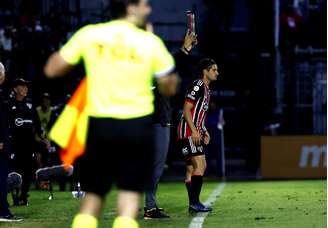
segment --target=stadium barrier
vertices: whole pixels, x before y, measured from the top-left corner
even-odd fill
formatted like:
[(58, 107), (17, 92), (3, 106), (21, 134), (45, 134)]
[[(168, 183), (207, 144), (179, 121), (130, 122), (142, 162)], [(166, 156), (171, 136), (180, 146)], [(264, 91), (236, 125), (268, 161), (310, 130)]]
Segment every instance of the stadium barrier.
[(272, 179), (277, 178), (281, 179), (296, 178), (326, 178), (327, 174), (327, 136), (261, 136), (261, 172), (262, 178)]

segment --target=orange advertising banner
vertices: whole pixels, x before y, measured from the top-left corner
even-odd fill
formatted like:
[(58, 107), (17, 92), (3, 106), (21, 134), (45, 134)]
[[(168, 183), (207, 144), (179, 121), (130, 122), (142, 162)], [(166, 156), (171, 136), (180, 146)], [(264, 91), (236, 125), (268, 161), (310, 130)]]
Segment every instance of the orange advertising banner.
[(327, 174), (327, 136), (261, 136), (261, 174), (263, 178), (316, 178), (326, 178)]

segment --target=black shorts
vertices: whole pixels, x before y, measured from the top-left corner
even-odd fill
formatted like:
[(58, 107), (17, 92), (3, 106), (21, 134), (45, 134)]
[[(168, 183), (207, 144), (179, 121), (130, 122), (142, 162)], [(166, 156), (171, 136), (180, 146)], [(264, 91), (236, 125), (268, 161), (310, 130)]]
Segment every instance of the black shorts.
[(146, 117), (127, 120), (122, 120), (107, 118), (89, 118), (89, 125), (86, 152), (81, 158), (81, 186), (84, 191), (94, 193), (104, 197), (111, 188), (112, 184), (116, 183), (119, 189), (131, 191), (142, 192), (148, 189), (147, 182), (148, 184), (152, 173), (153, 163), (153, 155), (154, 151), (153, 146), (153, 132), (152, 117), (148, 116)]
[(191, 137), (187, 137), (189, 138), (179, 139), (177, 142), (177, 147), (179, 151), (180, 152), (182, 153), (186, 160), (190, 160), (192, 156), (204, 155), (205, 154), (204, 150), (204, 146), (203, 144), (199, 145), (195, 145), (192, 140)]

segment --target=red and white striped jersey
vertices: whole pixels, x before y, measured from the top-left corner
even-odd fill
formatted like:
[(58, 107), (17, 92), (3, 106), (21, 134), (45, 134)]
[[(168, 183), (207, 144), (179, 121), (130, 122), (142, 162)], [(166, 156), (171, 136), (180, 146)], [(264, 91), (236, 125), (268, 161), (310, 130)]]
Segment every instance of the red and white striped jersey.
[[(189, 102), (193, 104), (193, 108), (191, 110), (192, 119), (195, 126), (199, 131), (202, 134), (206, 129), (204, 124), (206, 116), (207, 111), (209, 107), (210, 96), (210, 92), (209, 87), (205, 85), (201, 78), (193, 82), (187, 90), (185, 97), (185, 102)], [(178, 133), (177, 135), (178, 139), (188, 138), (192, 134), (191, 129), (188, 124), (184, 117), (183, 112), (177, 129)]]

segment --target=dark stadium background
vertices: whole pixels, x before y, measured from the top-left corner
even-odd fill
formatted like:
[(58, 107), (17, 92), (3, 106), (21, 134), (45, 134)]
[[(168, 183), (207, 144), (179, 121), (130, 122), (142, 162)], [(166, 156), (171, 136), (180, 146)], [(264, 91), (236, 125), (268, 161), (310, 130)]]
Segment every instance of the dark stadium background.
[[(224, 125), (226, 176), (232, 178), (254, 178), (260, 174), (261, 148), (261, 135), (326, 135), (327, 95), (326, 91), (327, 73), (326, 49), (327, 41), (327, 0), (194, 0), (182, 1), (152, 0), (151, 4), (153, 8), (151, 19), (155, 28), (155, 32), (163, 38), (169, 50), (173, 53), (181, 47), (186, 27), (186, 10), (193, 10), (196, 15), (196, 27), (199, 43), (192, 53), (193, 63), (205, 56), (214, 58), (218, 64), (220, 75), (219, 80), (212, 85), (212, 103), (208, 118), (208, 127), (212, 134), (212, 144), (208, 149), (208, 175), (222, 176), (220, 131), (216, 128), (219, 111), (224, 110)], [(43, 65), (50, 53), (58, 49), (72, 33), (85, 24), (104, 21), (111, 17), (107, 13), (107, 2), (102, 0), (0, 0), (0, 27), (8, 37), (12, 37), (12, 51), (0, 50), (0, 59), (8, 69), (8, 78), (5, 87), (9, 95), (12, 81), (17, 77), (22, 77), (32, 82), (30, 95), (34, 102), (39, 103), (42, 92), (50, 92), (54, 105), (66, 102), (68, 94), (72, 94), (80, 79), (84, 76), (83, 69), (76, 70), (68, 77), (51, 81), (45, 78), (42, 72)], [(174, 148), (174, 127), (173, 130), (166, 176), (177, 175), (183, 176), (183, 160)], [(183, 92), (187, 85), (193, 78), (191, 69), (185, 69), (180, 75), (183, 80), (180, 91), (174, 100), (174, 120), (177, 121), (179, 110), (182, 106)]]

